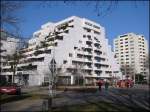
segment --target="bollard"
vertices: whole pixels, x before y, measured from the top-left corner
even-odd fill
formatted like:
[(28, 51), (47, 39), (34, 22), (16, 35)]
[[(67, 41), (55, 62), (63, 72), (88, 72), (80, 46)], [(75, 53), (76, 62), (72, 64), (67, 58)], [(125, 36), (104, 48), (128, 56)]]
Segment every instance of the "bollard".
[(52, 98), (50, 96), (48, 99), (48, 109), (51, 110), (52, 110)]
[(46, 99), (44, 99), (42, 106), (42, 110), (43, 112), (47, 112), (49, 110), (48, 105), (48, 100)]

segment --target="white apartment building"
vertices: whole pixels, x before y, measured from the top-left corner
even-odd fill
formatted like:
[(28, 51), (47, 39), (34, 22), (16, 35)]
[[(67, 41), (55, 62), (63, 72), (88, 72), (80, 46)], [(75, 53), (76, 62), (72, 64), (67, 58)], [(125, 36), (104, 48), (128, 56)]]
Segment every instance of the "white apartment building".
[[(8, 61), (8, 56), (12, 56), (16, 51), (17, 48), (19, 44), (18, 45), (19, 40), (20, 39), (18, 39), (13, 35), (5, 31), (1, 30), (0, 46), (0, 60), (1, 64), (0, 68), (2, 71), (2, 67), (4, 71), (5, 70), (4, 68), (8, 66), (6, 65), (9, 65), (7, 61)], [(7, 73), (6, 72), (7, 76), (6, 75), (1, 73), (2, 77), (3, 76), (5, 75), (7, 80), (11, 81), (11, 79), (12, 75), (8, 72)]]
[(139, 35), (132, 33), (128, 33), (126, 34), (120, 35), (116, 38), (114, 40), (114, 51), (116, 56), (117, 62), (122, 68), (122, 70), (125, 77), (127, 75), (132, 77), (133, 78), (134, 78), (133, 74), (143, 74), (145, 77), (148, 73), (148, 70), (146, 69), (145, 64), (144, 64), (148, 55), (148, 45), (147, 41), (144, 37), (143, 35)]
[(77, 83), (79, 78), (83, 78), (86, 84), (90, 84), (94, 83), (97, 79), (111, 79), (115, 77), (120, 78), (121, 76), (119, 67), (115, 61), (114, 57), (114, 53), (111, 51), (111, 47), (108, 43), (108, 39), (105, 38), (105, 30), (103, 27), (96, 23), (87, 19), (73, 16), (56, 23), (49, 22), (41, 26), (41, 29), (37, 31), (33, 34), (33, 38), (30, 39), (28, 43), (28, 47), (23, 49), (20, 51), (24, 56), (24, 58), (20, 58), (18, 66), (15, 81), (18, 82), (21, 76), (27, 84), (32, 85), (40, 85), (44, 82), (48, 82), (51, 75), (52, 75), (50, 69), (51, 64), (50, 63), (53, 58), (56, 63), (57, 72), (58, 78), (57, 80), (59, 84), (67, 84), (72, 85)]

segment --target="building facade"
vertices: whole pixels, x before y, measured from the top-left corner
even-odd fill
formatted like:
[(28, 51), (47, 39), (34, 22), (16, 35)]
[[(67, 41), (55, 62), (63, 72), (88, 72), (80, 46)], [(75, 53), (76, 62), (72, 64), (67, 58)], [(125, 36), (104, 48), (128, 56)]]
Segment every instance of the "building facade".
[[(19, 51), (24, 57), (19, 60), (19, 64), (17, 66), (17, 71), (15, 81), (19, 83), (22, 78), (26, 84), (33, 85), (40, 85), (45, 82), (49, 82), (49, 77), (52, 77), (52, 71), (56, 71), (54, 75), (57, 75), (57, 82), (60, 84), (67, 84), (71, 85), (83, 82), (86, 84), (93, 84), (96, 80), (101, 79), (105, 79), (120, 78), (121, 75), (119, 67), (115, 61), (114, 57), (114, 53), (111, 51), (111, 47), (108, 43), (108, 39), (105, 38), (105, 30), (103, 27), (96, 23), (87, 19), (73, 16), (56, 23), (49, 22), (41, 26), (41, 29), (37, 31), (33, 34), (33, 38), (30, 39), (28, 43), (28, 47), (25, 48)], [(57, 64), (55, 65), (56, 69), (51, 67), (54, 65), (52, 64), (52, 60)]]
[(130, 76), (130, 78), (134, 79), (134, 74), (141, 74), (147, 77), (148, 73), (148, 71), (145, 65), (146, 58), (148, 57), (148, 45), (147, 41), (144, 37), (143, 35), (139, 35), (132, 33), (126, 33), (128, 34), (120, 35), (114, 39), (114, 51), (116, 56), (117, 62), (122, 70), (125, 79), (125, 76)]

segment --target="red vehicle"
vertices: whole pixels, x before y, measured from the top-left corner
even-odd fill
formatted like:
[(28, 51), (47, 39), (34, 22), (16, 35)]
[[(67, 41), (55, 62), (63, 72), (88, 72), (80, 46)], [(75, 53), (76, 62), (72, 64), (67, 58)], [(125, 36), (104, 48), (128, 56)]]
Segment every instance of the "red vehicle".
[(0, 86), (0, 93), (2, 94), (6, 94), (19, 95), (21, 94), (21, 87), (15, 84), (8, 84), (6, 85)]
[[(117, 83), (118, 87), (125, 87), (129, 88), (133, 87), (134, 83), (133, 80), (127, 79), (123, 80), (119, 80)], [(124, 83), (124, 84), (123, 85), (123, 83)]]

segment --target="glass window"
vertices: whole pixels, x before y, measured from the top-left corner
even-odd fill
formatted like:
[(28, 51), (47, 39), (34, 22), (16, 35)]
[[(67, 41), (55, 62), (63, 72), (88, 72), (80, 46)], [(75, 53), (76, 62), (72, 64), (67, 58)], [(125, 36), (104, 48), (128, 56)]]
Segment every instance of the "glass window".
[(69, 57), (72, 57), (72, 53), (69, 53)]

